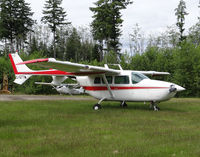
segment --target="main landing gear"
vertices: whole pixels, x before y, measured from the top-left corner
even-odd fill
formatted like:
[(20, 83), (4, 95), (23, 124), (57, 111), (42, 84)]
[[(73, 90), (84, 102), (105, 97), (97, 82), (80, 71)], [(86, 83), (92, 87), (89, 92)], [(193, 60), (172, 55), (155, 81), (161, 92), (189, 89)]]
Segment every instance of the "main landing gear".
[[(100, 104), (104, 99), (105, 101), (105, 98), (101, 99), (98, 103), (93, 106), (94, 111), (95, 110), (98, 110), (102, 108)], [(122, 101), (120, 105), (120, 107), (125, 108), (127, 107), (127, 105), (125, 101)]]
[[(155, 101), (151, 101), (150, 105), (150, 109), (155, 111), (159, 111), (160, 109), (157, 105), (157, 103)], [(98, 110), (102, 108), (100, 104), (102, 104), (100, 103), (106, 99), (107, 98), (102, 98), (98, 103), (93, 106), (94, 111), (95, 110)], [(122, 101), (120, 105), (120, 107), (125, 108), (127, 107), (127, 105), (125, 101)]]
[(154, 110), (155, 111), (159, 111), (161, 109), (157, 106), (156, 102), (152, 101), (150, 105), (150, 109)]
[(99, 105), (98, 103), (94, 105), (93, 108), (94, 110), (98, 110), (102, 108), (100, 104)]
[(100, 104), (100, 103), (106, 99), (107, 98), (102, 98), (98, 103), (93, 106), (94, 111), (95, 110), (98, 110), (102, 108)]
[(127, 107), (127, 105), (125, 101), (122, 101), (120, 105), (120, 107), (125, 108)]

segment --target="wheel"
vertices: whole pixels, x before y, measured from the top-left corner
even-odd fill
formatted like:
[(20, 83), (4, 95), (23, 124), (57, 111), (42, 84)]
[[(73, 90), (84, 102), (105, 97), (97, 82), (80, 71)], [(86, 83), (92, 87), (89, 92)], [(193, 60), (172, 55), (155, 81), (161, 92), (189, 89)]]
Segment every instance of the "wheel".
[(98, 110), (101, 109), (101, 105), (99, 104), (95, 104), (93, 107), (94, 110)]
[(122, 101), (124, 102), (121, 102), (120, 107), (124, 107), (123, 108), (127, 107), (127, 106), (126, 102)]
[(154, 111), (159, 111), (161, 109), (159, 107), (155, 106), (153, 107)]

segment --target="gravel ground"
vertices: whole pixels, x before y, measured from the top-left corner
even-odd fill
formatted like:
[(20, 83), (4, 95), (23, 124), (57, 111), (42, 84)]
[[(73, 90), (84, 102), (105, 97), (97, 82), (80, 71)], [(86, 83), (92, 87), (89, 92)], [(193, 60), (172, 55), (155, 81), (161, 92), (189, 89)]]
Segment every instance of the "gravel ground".
[(77, 96), (67, 96), (51, 95), (47, 96), (49, 95), (46, 96), (42, 95), (0, 95), (0, 101), (16, 101), (31, 100), (95, 100), (95, 99), (91, 97)]

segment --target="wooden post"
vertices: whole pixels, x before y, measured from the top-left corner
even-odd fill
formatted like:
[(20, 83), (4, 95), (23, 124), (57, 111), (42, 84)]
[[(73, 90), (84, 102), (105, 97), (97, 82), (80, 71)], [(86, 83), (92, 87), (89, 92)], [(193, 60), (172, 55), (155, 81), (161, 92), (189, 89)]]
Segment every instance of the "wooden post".
[(9, 92), (8, 89), (8, 78), (6, 74), (4, 72), (3, 77), (3, 87), (1, 91), (0, 90), (0, 94), (11, 94), (10, 90)]

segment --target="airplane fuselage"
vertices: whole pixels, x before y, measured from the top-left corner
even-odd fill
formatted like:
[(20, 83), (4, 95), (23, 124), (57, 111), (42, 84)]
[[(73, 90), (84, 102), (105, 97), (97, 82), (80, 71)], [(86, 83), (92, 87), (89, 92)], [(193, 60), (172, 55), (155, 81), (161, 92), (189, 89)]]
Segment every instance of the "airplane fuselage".
[[(158, 102), (168, 100), (173, 97), (174, 97), (178, 90), (179, 91), (184, 90), (184, 88), (173, 83), (162, 81), (156, 80), (152, 80), (147, 77), (146, 76), (136, 72), (132, 71), (128, 71), (124, 70), (120, 74), (116, 75), (106, 75), (109, 87), (108, 87), (103, 79), (103, 75), (78, 76), (77, 75), (77, 80), (81, 86), (85, 89), (85, 92), (94, 97), (98, 99), (106, 98), (104, 99), (106, 100), (123, 101), (137, 101)], [(173, 88), (176, 90), (171, 91), (169, 90)]]

